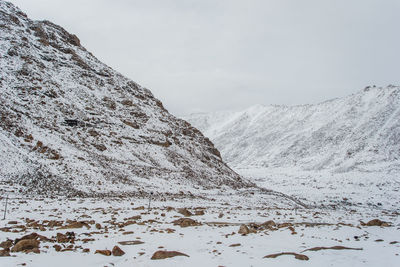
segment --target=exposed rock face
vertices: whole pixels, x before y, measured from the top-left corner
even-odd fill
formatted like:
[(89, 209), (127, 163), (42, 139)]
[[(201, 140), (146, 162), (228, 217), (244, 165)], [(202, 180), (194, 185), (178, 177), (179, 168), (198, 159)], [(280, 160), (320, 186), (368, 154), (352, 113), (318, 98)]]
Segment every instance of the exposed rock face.
[(25, 186), (26, 192), (45, 194), (77, 195), (90, 196), (105, 194), (146, 192), (151, 188), (160, 192), (178, 192), (189, 186), (212, 188), (225, 185), (236, 188), (250, 185), (222, 162), (219, 152), (209, 140), (187, 122), (171, 115), (148, 89), (144, 88), (102, 63), (83, 47), (77, 37), (48, 21), (32, 21), (22, 12), (10, 3), (0, 0), (0, 118), (0, 176), (4, 181)]

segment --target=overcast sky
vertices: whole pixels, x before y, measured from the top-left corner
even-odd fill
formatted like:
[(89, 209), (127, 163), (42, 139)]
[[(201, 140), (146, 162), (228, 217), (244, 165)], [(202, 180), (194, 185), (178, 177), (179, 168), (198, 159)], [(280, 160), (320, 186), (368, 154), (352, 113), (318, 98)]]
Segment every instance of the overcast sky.
[(101, 60), (123, 74), (151, 90), (171, 112), (179, 115), (195, 112), (245, 108), (254, 104), (298, 104), (313, 103), (354, 93), (368, 85), (400, 84), (400, 0), (198, 0), (11, 0), (33, 19), (49, 20), (62, 26), (79, 37), (83, 45)]

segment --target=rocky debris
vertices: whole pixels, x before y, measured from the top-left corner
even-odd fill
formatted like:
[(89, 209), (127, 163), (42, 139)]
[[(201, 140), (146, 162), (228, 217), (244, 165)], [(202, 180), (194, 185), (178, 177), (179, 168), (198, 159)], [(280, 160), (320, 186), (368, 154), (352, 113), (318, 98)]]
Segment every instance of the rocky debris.
[(331, 247), (315, 247), (308, 249), (302, 251), (302, 252), (311, 251), (329, 250), (363, 250), (363, 248), (355, 248), (340, 246), (333, 246)]
[(261, 224), (260, 226), (261, 226), (266, 229), (273, 230), (275, 229), (276, 225), (276, 223), (274, 221), (270, 220), (268, 221), (267, 221)]
[(193, 213), (188, 210), (185, 208), (181, 208), (177, 210), (177, 212), (187, 217), (193, 216)]
[(204, 210), (196, 210), (195, 213), (196, 216), (201, 216), (205, 214)]
[(0, 257), (5, 257), (10, 256), (10, 251), (7, 247), (7, 249), (0, 250)]
[(44, 236), (40, 235), (36, 233), (32, 233), (27, 235), (26, 235), (20, 238), (15, 239), (14, 244), (17, 244), (19, 241), (24, 240), (31, 240), (48, 241), (52, 241), (52, 240)]
[(124, 251), (117, 246), (114, 246), (113, 250), (112, 248), (112, 255), (115, 256), (122, 256), (126, 253)]
[(199, 226), (202, 224), (190, 218), (181, 218), (172, 222), (174, 225), (178, 225), (182, 227)]
[(63, 226), (59, 228), (60, 230), (65, 229), (79, 229), (83, 227), (87, 227), (85, 228), (90, 229), (90, 225), (88, 223), (84, 222), (69, 222), (71, 223), (65, 226)]
[(360, 222), (361, 226), (375, 226), (388, 227), (391, 225), (388, 222), (382, 221), (378, 219), (374, 219), (366, 223), (362, 222), (362, 221)]
[(237, 247), (242, 245), (239, 243), (235, 243), (237, 244), (232, 244), (228, 246), (230, 247)]
[(249, 228), (245, 225), (244, 224), (240, 226), (238, 233), (242, 235), (246, 235), (250, 233), (250, 232)]
[(144, 242), (143, 241), (135, 240), (133, 241), (124, 241), (118, 242), (119, 244), (124, 246), (133, 245), (137, 245), (144, 244)]
[(56, 241), (59, 243), (73, 243), (75, 239), (75, 233), (73, 232), (66, 232), (65, 234), (59, 233), (57, 233), (56, 237)]
[(9, 239), (5, 241), (1, 243), (0, 242), (0, 247), (4, 249), (8, 249), (12, 247), (13, 243), (13, 242), (14, 241)]
[(305, 261), (309, 260), (309, 257), (305, 255), (292, 252), (281, 252), (283, 253), (272, 254), (264, 256), (263, 258), (276, 258), (280, 256), (287, 255), (293, 255), (296, 259), (301, 260), (307, 260)]
[(38, 249), (40, 244), (40, 241), (32, 239), (23, 239), (25, 240), (21, 240), (10, 250), (13, 252), (22, 252), (20, 251), (29, 252), (27, 251)]
[(182, 256), (189, 257), (188, 255), (177, 251), (156, 251), (151, 258), (151, 260), (158, 260), (163, 259), (170, 258), (178, 256)]
[(113, 253), (109, 250), (96, 250), (94, 254), (100, 254), (106, 256), (111, 256), (112, 254)]
[(54, 251), (60, 252), (62, 248), (60, 245), (56, 244), (52, 247), (56, 250)]

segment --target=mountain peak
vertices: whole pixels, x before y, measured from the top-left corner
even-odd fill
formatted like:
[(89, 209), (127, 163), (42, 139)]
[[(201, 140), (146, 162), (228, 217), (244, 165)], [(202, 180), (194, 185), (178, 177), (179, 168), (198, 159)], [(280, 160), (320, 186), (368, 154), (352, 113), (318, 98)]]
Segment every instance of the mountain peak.
[(102, 63), (83, 47), (77, 37), (59, 26), (47, 21), (32, 21), (11, 3), (1, 1), (0, 20), (0, 66), (2, 75), (0, 79), (0, 151), (3, 156), (0, 160), (0, 182), (21, 185), (24, 192), (92, 195), (111, 194), (136, 194), (151, 190), (162, 192), (177, 193), (197, 187), (214, 188), (222, 186), (239, 187), (250, 185), (222, 162), (219, 152), (209, 140), (188, 123), (171, 115), (151, 92)]

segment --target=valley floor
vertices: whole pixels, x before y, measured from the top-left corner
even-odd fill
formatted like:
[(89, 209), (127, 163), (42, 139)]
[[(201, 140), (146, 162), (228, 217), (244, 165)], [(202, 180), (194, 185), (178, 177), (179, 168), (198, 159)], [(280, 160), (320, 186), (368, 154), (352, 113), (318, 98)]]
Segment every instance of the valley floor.
[[(39, 248), (26, 253), (22, 252), (10, 252), (11, 256), (0, 258), (0, 266), (58, 266), (194, 266), (346, 266), (396, 266), (400, 260), (400, 217), (398, 212), (361, 206), (347, 208), (347, 206), (302, 208), (286, 198), (254, 192), (243, 192), (240, 196), (228, 194), (209, 195), (203, 198), (161, 199), (153, 200), (149, 211), (147, 199), (68, 199), (64, 198), (26, 199), (15, 196), (9, 200), (7, 219), (0, 222), (0, 246), (14, 248), (15, 240), (28, 234), (37, 233), (26, 238), (40, 241)], [(188, 255), (162, 259), (150, 259), (164, 254), (152, 255), (157, 251), (175, 251)], [(95, 250), (112, 250), (117, 245), (125, 254), (121, 256), (104, 256)], [(389, 223), (389, 225), (371, 226), (362, 225), (360, 221), (367, 222), (376, 218)], [(292, 255), (284, 255), (273, 258), (264, 258), (265, 256), (284, 252), (293, 252), (301, 255), (296, 258)], [(4, 204), (5, 198), (0, 201)]]

